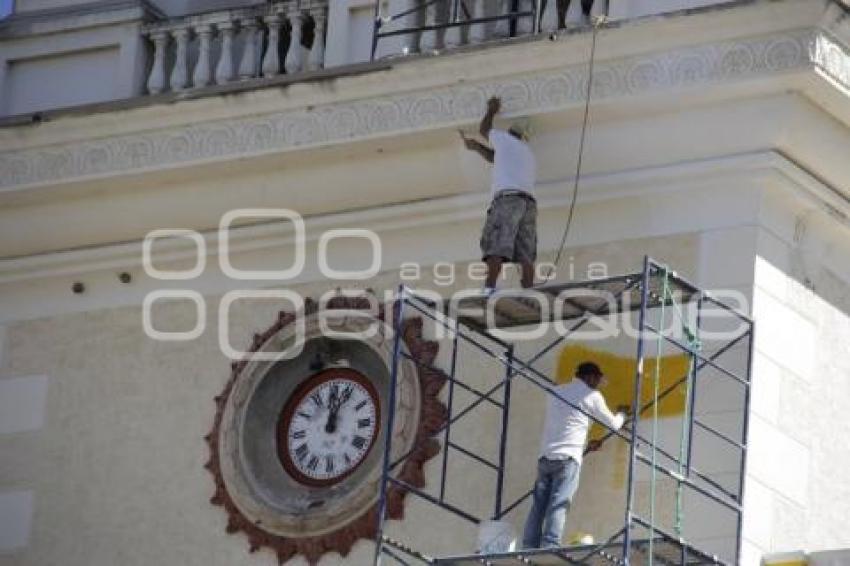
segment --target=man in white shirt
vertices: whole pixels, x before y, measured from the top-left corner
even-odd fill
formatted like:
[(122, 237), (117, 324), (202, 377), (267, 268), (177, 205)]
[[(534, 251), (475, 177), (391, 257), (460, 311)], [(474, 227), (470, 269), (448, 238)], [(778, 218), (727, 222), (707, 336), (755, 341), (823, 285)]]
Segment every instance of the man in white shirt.
[[(532, 507), (525, 524), (523, 539), (523, 548), (559, 547), (570, 505), (578, 486), (582, 458), (591, 421), (588, 415), (614, 430), (621, 428), (625, 420), (624, 411), (613, 415), (597, 388), (604, 377), (598, 365), (590, 362), (584, 362), (578, 366), (575, 379), (554, 389), (558, 397), (550, 394), (548, 402), (538, 464), (537, 478), (534, 486)], [(590, 450), (598, 448), (598, 443), (591, 443)]]
[(536, 224), (537, 210), (534, 189), (536, 181), (536, 162), (528, 143), (528, 127), (521, 123), (514, 124), (507, 132), (493, 128), (493, 121), (501, 106), (500, 98), (494, 97), (488, 101), (488, 109), (479, 126), (480, 135), (489, 140), (491, 148), (460, 133), (467, 148), (478, 153), (487, 161), (493, 164), (491, 192), (492, 198), (480, 242), (482, 257), (488, 268), (485, 288), (489, 293), (494, 290), (504, 262), (512, 262), (521, 264), (523, 288), (533, 287), (537, 244)]

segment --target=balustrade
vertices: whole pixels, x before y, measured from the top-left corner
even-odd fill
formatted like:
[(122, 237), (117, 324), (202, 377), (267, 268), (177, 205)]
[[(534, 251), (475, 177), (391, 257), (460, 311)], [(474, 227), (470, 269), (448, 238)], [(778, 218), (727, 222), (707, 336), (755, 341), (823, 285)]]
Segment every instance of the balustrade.
[[(199, 14), (147, 25), (143, 32), (150, 42), (153, 54), (146, 86), (151, 94), (225, 84), (260, 77), (273, 77), (283, 74), (292, 75), (324, 68), (329, 0), (280, 0), (257, 6)], [(380, 49), (380, 57), (423, 52), (434, 52), (498, 39), (585, 25), (594, 17), (607, 13), (609, 0), (388, 0), (389, 13), (382, 13), (383, 17), (399, 13), (397, 18), (384, 19), (379, 33), (403, 33), (389, 48)]]
[(143, 34), (151, 43), (153, 52), (152, 63), (147, 80), (148, 93), (153, 94), (209, 86), (214, 82), (220, 85), (260, 77), (272, 77), (282, 74), (291, 74), (320, 69), (324, 67), (328, 11), (328, 0), (287, 0), (250, 8), (218, 11), (150, 24), (144, 28)]

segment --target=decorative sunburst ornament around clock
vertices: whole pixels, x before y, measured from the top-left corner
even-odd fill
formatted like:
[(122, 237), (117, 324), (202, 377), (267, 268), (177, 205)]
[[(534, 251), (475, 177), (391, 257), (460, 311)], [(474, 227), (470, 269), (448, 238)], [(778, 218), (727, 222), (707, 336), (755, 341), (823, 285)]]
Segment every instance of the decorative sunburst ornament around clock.
[[(300, 553), (313, 565), (328, 551), (347, 555), (358, 538), (375, 539), (377, 524), (377, 505), (388, 403), (393, 340), (384, 321), (388, 314), (383, 308), (376, 317), (368, 314), (369, 300), (339, 296), (331, 300), (320, 313), (316, 303), (307, 299), (303, 312), (303, 332), (296, 332), (296, 314), (281, 310), (277, 322), (263, 333), (255, 334), (250, 352), (279, 352), (292, 345), (301, 333), (304, 342), (301, 354), (292, 359), (273, 361), (245, 360), (233, 363), (231, 377), (216, 401), (217, 408), (212, 430), (205, 438), (211, 454), (206, 466), (216, 482), (212, 504), (223, 507), (228, 515), (227, 533), (243, 532), (247, 536), (251, 553), (265, 547), (275, 552), (281, 564)], [(423, 339), (421, 318), (410, 318), (402, 326), (403, 345), (411, 358), (400, 361), (396, 395), (392, 461), (410, 454), (394, 473), (401, 480), (417, 487), (425, 486), (423, 464), (441, 450), (434, 435), (446, 420), (446, 409), (437, 397), (448, 377), (433, 367), (439, 344)], [(387, 492), (387, 515), (394, 520), (403, 518), (405, 491), (392, 485)], [(370, 326), (378, 332), (363, 333)]]

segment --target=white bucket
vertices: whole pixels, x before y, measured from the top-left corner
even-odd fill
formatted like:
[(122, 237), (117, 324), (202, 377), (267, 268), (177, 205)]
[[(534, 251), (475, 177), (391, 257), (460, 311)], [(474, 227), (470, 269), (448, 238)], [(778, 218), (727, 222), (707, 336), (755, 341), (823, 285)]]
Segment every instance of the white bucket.
[(490, 554), (497, 553), (512, 552), (516, 550), (516, 540), (517, 536), (512, 524), (506, 521), (491, 520), (493, 521), (484, 521), (480, 523), (478, 537), (478, 552), (481, 554)]
[(590, 534), (579, 532), (573, 532), (568, 539), (568, 543), (571, 545), (590, 545), (594, 544), (594, 537)]

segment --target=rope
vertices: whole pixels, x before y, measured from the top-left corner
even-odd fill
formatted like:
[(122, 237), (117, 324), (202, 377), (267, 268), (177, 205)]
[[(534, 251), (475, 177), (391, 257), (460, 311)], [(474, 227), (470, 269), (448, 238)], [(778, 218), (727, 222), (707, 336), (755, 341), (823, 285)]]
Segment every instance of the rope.
[[(684, 412), (682, 420), (682, 427), (680, 439), (680, 449), (678, 467), (678, 472), (680, 478), (684, 473), (684, 459), (686, 454), (688, 441), (687, 432), (687, 424), (690, 410), (689, 401), (691, 393), (692, 379), (691, 380), (694, 361), (694, 357), (690, 355), (690, 361), (688, 371), (688, 378), (686, 381), (685, 404)], [(682, 538), (683, 524), (682, 526), (683, 512), (683, 507), (682, 503), (683, 493), (683, 485), (681, 481), (677, 481), (677, 488), (674, 531), (678, 538)]]
[[(696, 359), (694, 354), (690, 354), (687, 377), (685, 381), (685, 388), (684, 407), (680, 437), (680, 446), (678, 462), (678, 471), (679, 477), (683, 477), (685, 470), (684, 460), (689, 449), (688, 426), (690, 419), (690, 399), (692, 394), (694, 370)], [(698, 334), (699, 328), (694, 329), (690, 328), (673, 296), (672, 291), (668, 290), (668, 295), (673, 305), (690, 349), (699, 350), (701, 346)], [(677, 486), (674, 531), (678, 538), (682, 538), (683, 524), (683, 485), (681, 481), (677, 481)]]
[[(661, 359), (666, 305), (669, 300), (690, 349), (697, 350), (701, 347), (697, 329), (689, 325), (674, 295), (670, 285), (670, 273), (666, 266), (663, 270), (660, 315), (656, 346), (656, 362), (654, 374), (652, 446), (651, 462), (652, 466), (650, 489), (650, 507), (649, 566), (654, 564), (654, 527), (657, 471), (656, 467), (658, 424), (659, 411), (658, 407), (661, 372)], [(683, 478), (685, 470), (684, 462), (688, 449), (688, 424), (690, 420), (690, 398), (692, 394), (695, 355), (690, 353), (687, 377), (685, 381), (685, 392), (678, 462), (678, 477)], [(683, 482), (677, 478), (675, 517), (674, 529), (677, 536), (682, 538), (683, 508)]]
[(603, 22), (603, 18), (598, 18), (593, 23), (591, 46), (588, 69), (584, 111), (580, 139), (572, 196), (566, 223), (558, 251), (553, 262), (544, 278), (544, 282), (548, 282), (552, 276), (553, 271), (558, 267), (568, 236), (574, 214), (578, 193), (583, 157), (592, 91), (592, 84), (598, 29)]

